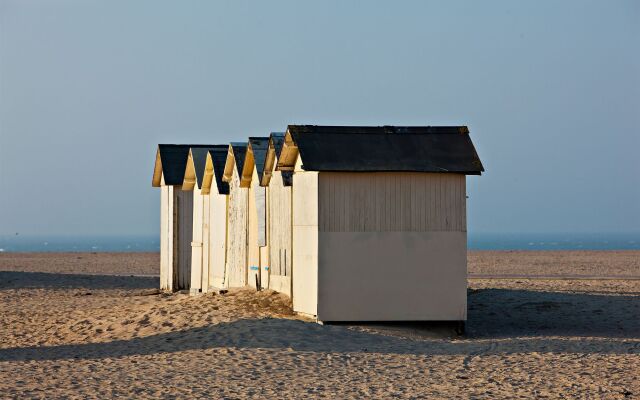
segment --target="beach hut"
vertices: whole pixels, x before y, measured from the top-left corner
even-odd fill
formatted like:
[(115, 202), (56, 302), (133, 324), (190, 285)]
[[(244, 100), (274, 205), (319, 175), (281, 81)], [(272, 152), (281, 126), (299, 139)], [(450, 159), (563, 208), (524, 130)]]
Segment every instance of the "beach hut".
[(191, 281), (191, 245), (193, 230), (193, 192), (182, 190), (188, 156), (191, 148), (207, 147), (210, 145), (172, 144), (158, 144), (152, 182), (152, 187), (161, 187), (161, 210), (160, 251), (161, 255), (160, 266), (160, 288), (166, 290), (180, 290), (189, 289)]
[(227, 222), (228, 226), (227, 239), (226, 277), (228, 287), (241, 287), (247, 285), (247, 250), (248, 204), (248, 188), (241, 187), (241, 179), (248, 143), (242, 142), (232, 142), (228, 147), (227, 157), (225, 163), (223, 181), (228, 183), (229, 189), (227, 212)]
[(203, 248), (208, 248), (209, 255), (208, 288), (220, 289), (228, 287), (228, 278), (226, 273), (228, 217), (228, 206), (229, 184), (223, 181), (224, 170), (228, 152), (228, 144), (209, 150), (207, 155), (202, 186), (202, 192), (208, 200), (209, 212), (209, 237), (204, 237)]
[(483, 168), (465, 127), (346, 127), (289, 125), (285, 135), (283, 147), (277, 166), (280, 171), (293, 171), (292, 201), (293, 311), (314, 316), (320, 321), (465, 321), (466, 315), (466, 175), (480, 175)]
[(248, 189), (248, 195), (247, 248), (247, 267), (248, 285), (259, 288), (268, 287), (269, 257), (267, 242), (266, 220), (267, 216), (266, 199), (266, 192), (264, 187), (260, 185), (259, 175), (263, 175), (264, 162), (266, 155), (269, 141), (269, 137), (250, 137), (243, 165), (240, 186)]
[[(195, 294), (208, 291), (209, 285), (209, 272), (210, 250), (209, 241), (210, 237), (211, 197), (205, 194), (202, 189), (204, 180), (206, 162), (210, 151), (222, 150), (226, 153), (229, 145), (215, 145), (217, 146), (191, 148), (188, 156), (182, 188), (183, 191), (193, 191), (193, 198), (191, 256), (191, 264), (190, 293)], [(214, 206), (216, 213), (220, 212), (219, 207)], [(226, 209), (222, 209), (224, 216), (226, 222)]]
[(292, 171), (275, 171), (275, 166), (280, 156), (284, 141), (284, 133), (273, 132), (270, 136), (262, 174), (259, 177), (261, 186), (265, 186), (267, 202), (267, 234), (269, 257), (269, 288), (287, 295), (291, 297), (292, 292), (291, 231), (291, 197)]

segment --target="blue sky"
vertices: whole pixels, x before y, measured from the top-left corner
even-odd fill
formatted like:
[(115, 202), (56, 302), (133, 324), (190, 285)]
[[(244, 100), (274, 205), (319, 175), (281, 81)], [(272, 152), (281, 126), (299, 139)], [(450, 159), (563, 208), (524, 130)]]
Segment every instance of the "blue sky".
[(156, 143), (225, 143), (284, 129), (288, 123), (392, 125), (468, 125), (487, 174), (468, 178), (470, 232), (631, 232), (640, 230), (640, 51), (640, 2), (632, 1), (429, 2), (281, 1), (267, 2), (223, 1), (0, 1), (0, 234), (156, 234), (159, 226), (159, 192), (150, 186)]

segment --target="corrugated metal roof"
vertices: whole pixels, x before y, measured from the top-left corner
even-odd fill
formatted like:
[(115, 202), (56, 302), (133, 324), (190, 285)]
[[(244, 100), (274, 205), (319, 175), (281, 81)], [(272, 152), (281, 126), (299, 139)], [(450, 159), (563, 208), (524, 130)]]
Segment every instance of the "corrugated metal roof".
[(229, 184), (221, 179), (223, 178), (225, 165), (228, 152), (228, 145), (223, 145), (210, 150), (209, 151), (213, 165), (215, 182), (216, 182), (219, 195), (220, 194), (229, 194)]
[(390, 126), (366, 127), (291, 125), (287, 128), (298, 149), (305, 170), (314, 171), (404, 171), (427, 172), (452, 172), (468, 174), (480, 174), (484, 169), (469, 136), (467, 127), (396, 127)]
[(182, 144), (159, 144), (156, 157), (156, 163), (154, 170), (153, 186), (160, 186), (160, 176), (164, 174), (164, 180), (166, 185), (182, 185), (190, 148), (206, 148), (214, 145)]

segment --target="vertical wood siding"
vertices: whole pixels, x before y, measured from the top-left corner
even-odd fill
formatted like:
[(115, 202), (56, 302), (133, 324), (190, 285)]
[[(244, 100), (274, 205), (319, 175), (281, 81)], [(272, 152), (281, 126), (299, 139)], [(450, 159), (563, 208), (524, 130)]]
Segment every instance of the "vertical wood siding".
[(209, 288), (210, 274), (211, 269), (209, 265), (210, 259), (210, 232), (209, 234), (210, 226), (210, 195), (203, 195), (202, 232), (202, 279), (201, 284), (202, 292), (207, 293)]
[(226, 250), (227, 240), (227, 225), (228, 209), (227, 211), (228, 196), (220, 194), (214, 188), (209, 196), (209, 207), (210, 221), (209, 232), (210, 236), (209, 249), (209, 264), (210, 268), (209, 279), (209, 285), (218, 288), (228, 287), (228, 281), (225, 283), (225, 275), (227, 248)]
[(280, 171), (273, 171), (268, 188), (268, 204), (269, 208), (268, 217), (268, 228), (270, 268), (271, 275), (282, 276), (291, 276), (291, 186), (284, 186)]
[(193, 230), (193, 192), (180, 190), (174, 187), (174, 192), (176, 195), (174, 200), (177, 205), (177, 230), (178, 234), (177, 241), (177, 265), (178, 285), (177, 289), (181, 290), (190, 288), (191, 278), (191, 245)]
[(226, 271), (228, 279), (227, 287), (241, 287), (246, 285), (247, 257), (247, 237), (248, 189), (240, 187), (240, 180), (236, 168), (233, 168), (233, 175), (229, 184), (230, 190), (228, 212), (228, 241), (227, 264)]
[(249, 188), (245, 189), (249, 192), (248, 199), (248, 226), (247, 237), (248, 253), (247, 257), (248, 261), (248, 280), (247, 284), (252, 287), (256, 287), (256, 277), (260, 272), (260, 254), (258, 242), (258, 230), (259, 224), (258, 220), (257, 199), (257, 192), (262, 190), (265, 188), (260, 187), (257, 179), (257, 175), (254, 168), (253, 176)]
[(466, 231), (466, 201), (465, 176), (461, 174), (445, 173), (401, 173), (389, 172), (371, 173), (321, 172), (319, 176), (319, 231), (324, 232), (389, 232), (393, 231), (416, 232), (439, 231)]
[(305, 172), (300, 170), (300, 159), (298, 159), (293, 179), (292, 196), (292, 261), (292, 287), (293, 291), (292, 296), (294, 311), (317, 316), (318, 270), (318, 233), (319, 229), (318, 222), (318, 188), (319, 174), (315, 172)]
[(191, 259), (190, 290), (195, 293), (200, 291), (202, 288), (203, 266), (203, 243), (204, 201), (204, 197), (201, 192), (201, 189), (194, 187), (193, 191), (190, 192), (192, 196), (192, 230), (191, 251)]
[(163, 290), (173, 290), (173, 206), (173, 186), (161, 185), (161, 228), (160, 239), (161, 243), (160, 250), (161, 254), (160, 265), (160, 288)]

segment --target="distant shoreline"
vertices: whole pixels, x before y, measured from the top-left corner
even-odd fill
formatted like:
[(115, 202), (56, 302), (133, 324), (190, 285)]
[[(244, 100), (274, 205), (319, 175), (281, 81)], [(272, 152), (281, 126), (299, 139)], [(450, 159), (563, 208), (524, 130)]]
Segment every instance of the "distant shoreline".
[[(469, 250), (467, 254), (469, 279), (498, 279), (502, 277), (513, 279), (540, 279), (544, 278), (561, 279), (565, 277), (592, 279), (599, 276), (603, 279), (630, 279), (640, 276), (640, 250), (570, 250), (556, 251), (544, 250), (540, 251), (522, 250)], [(39, 252), (0, 252), (0, 271), (29, 272), (52, 274), (141, 276), (153, 277), (159, 275), (160, 256), (158, 252), (57, 252), (53, 253)]]
[[(613, 251), (630, 250), (640, 250), (640, 233), (555, 233), (551, 234), (529, 233), (469, 233), (468, 238), (468, 250), (473, 251), (556, 251), (609, 250)], [(0, 253), (27, 253), (38, 252), (55, 253), (78, 252), (135, 253), (158, 252), (160, 248), (159, 243), (159, 238), (155, 236), (133, 235), (107, 236), (54, 236), (32, 235), (0, 235)]]

